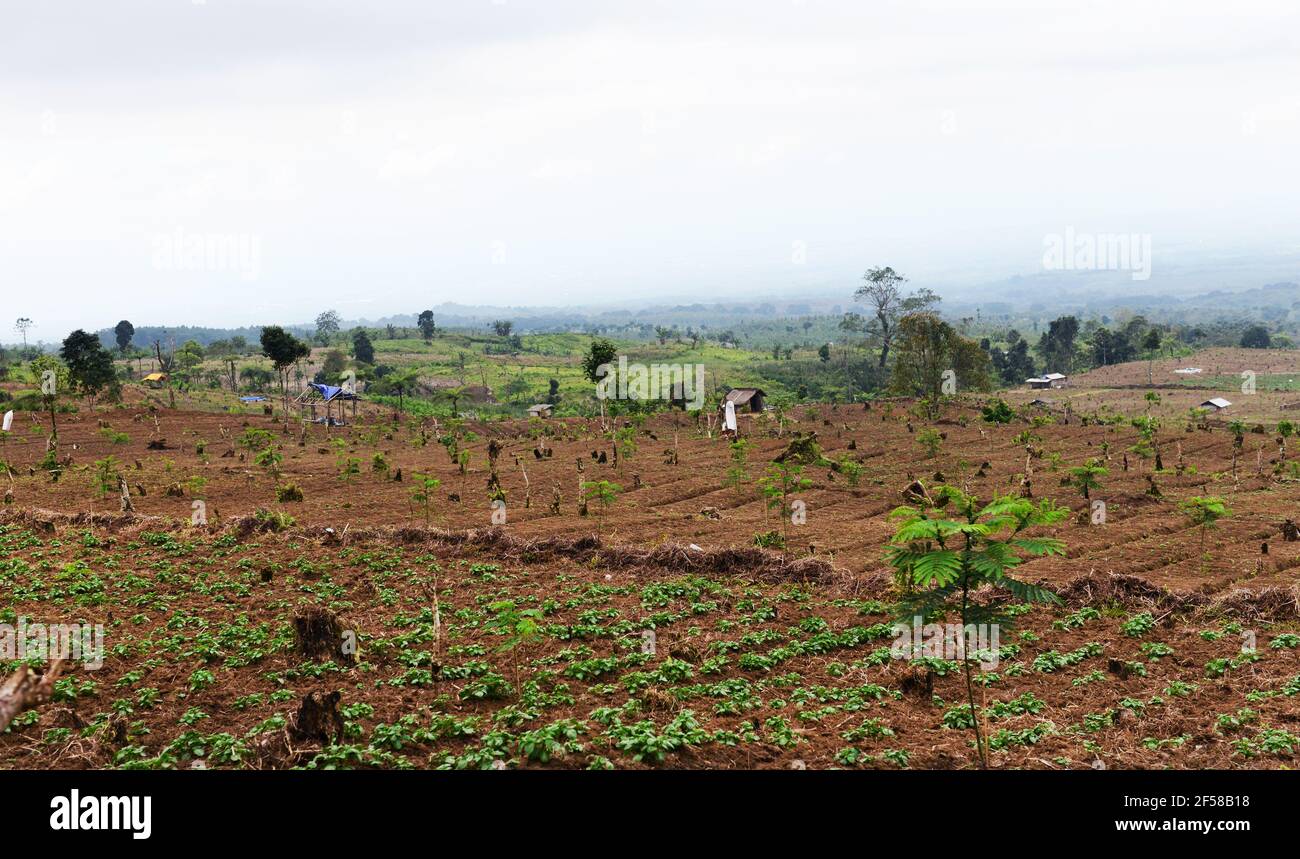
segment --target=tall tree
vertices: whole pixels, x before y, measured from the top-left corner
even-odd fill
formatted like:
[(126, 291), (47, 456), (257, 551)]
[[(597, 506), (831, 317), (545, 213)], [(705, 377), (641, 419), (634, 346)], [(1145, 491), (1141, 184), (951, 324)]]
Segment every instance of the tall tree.
[(125, 354), (131, 343), (135, 330), (133, 324), (125, 319), (115, 325), (114, 332), (117, 346), (120, 352)]
[(1046, 372), (1070, 373), (1073, 368), (1076, 339), (1079, 331), (1079, 322), (1075, 316), (1063, 316), (1049, 323), (1049, 330), (1042, 334), (1036, 348), (1044, 360)]
[(170, 373), (174, 362), (174, 349), (169, 348), (169, 353), (164, 357), (161, 348), (161, 340), (154, 340), (156, 358), (158, 363), (159, 371), (165, 373)]
[[(867, 303), (871, 317), (865, 321), (865, 330), (880, 343), (879, 367), (884, 369), (893, 342), (898, 321), (904, 315), (928, 310), (941, 299), (927, 288), (905, 297), (901, 289), (908, 279), (890, 267), (870, 268), (863, 276), (863, 284), (855, 291), (854, 300)], [(840, 326), (850, 330), (844, 322)], [(846, 323), (852, 324), (846, 316)]]
[(238, 355), (233, 344), (228, 341), (219, 349), (215, 349), (221, 362), (227, 367), (229, 385), (232, 392), (237, 390), (236, 367), (236, 362)]
[(21, 334), (23, 342), (24, 353), (27, 347), (27, 333), (34, 323), (30, 318), (21, 317), (16, 320), (14, 328)]
[(1025, 379), (1033, 376), (1036, 372), (1033, 360), (1029, 353), (1029, 343), (1020, 337), (1019, 333), (1013, 330), (1007, 336), (1009, 346), (1005, 352), (995, 346), (990, 353), (994, 368), (1004, 383), (1010, 385), (1020, 384)]
[(1156, 353), (1162, 348), (1162, 339), (1160, 329), (1153, 327), (1147, 331), (1142, 340), (1142, 348), (1149, 353)]
[(205, 357), (205, 350), (196, 340), (190, 339), (185, 342), (176, 352), (174, 356), (174, 362), (184, 376), (188, 377), (203, 361)]
[(436, 329), (434, 318), (432, 310), (424, 310), (418, 316), (417, 321), (417, 325), (426, 341), (430, 341), (433, 337)]
[(1247, 348), (1269, 348), (1271, 344), (1271, 337), (1268, 331), (1264, 326), (1258, 325), (1254, 325), (1247, 328), (1243, 333), (1240, 340), (1240, 346)]
[(1122, 331), (1113, 331), (1104, 327), (1099, 327), (1092, 335), (1090, 342), (1090, 349), (1092, 361), (1096, 366), (1105, 366), (1132, 361), (1136, 356), (1136, 351), (1129, 337)]
[(356, 328), (353, 333), (353, 352), (355, 359), (359, 362), (367, 364), (373, 364), (375, 359), (375, 354), (373, 344), (366, 330), (362, 328)]
[(116, 374), (111, 355), (104, 349), (100, 338), (81, 329), (76, 329), (63, 341), (60, 356), (68, 368), (68, 379), (76, 389), (93, 399), (103, 390), (117, 391), (118, 386)]
[(333, 309), (320, 313), (316, 319), (315, 340), (322, 345), (327, 345), (340, 329), (340, 315)]
[(582, 369), (585, 377), (594, 383), (599, 382), (602, 377), (598, 374), (598, 370), (601, 365), (613, 364), (617, 359), (617, 348), (610, 340), (599, 338), (592, 342), (587, 353), (582, 360)]
[(952, 370), (957, 384), (961, 390), (988, 390), (991, 360), (975, 341), (964, 338), (950, 325), (931, 312), (920, 312), (906, 315), (899, 320), (895, 339), (897, 355), (890, 383), (891, 390), (901, 395), (926, 397), (933, 403), (942, 396), (944, 371)]
[(289, 371), (297, 362), (311, 354), (310, 346), (297, 338), (280, 326), (267, 326), (262, 329), (260, 340), (263, 354), (271, 360), (279, 376), (281, 390), (284, 406), (286, 427), (288, 420), (288, 383)]
[(330, 349), (326, 354), (322, 363), (321, 375), (326, 383), (333, 383), (338, 380), (346, 366), (346, 357), (342, 351), (337, 349)]

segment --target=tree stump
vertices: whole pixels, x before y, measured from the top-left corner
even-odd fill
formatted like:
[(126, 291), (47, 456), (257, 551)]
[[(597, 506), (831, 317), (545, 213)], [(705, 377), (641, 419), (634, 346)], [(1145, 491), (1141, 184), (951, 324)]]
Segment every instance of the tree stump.
[(338, 709), (338, 704), (341, 698), (340, 691), (334, 691), (327, 694), (313, 692), (303, 697), (298, 709), (288, 720), (286, 728), (290, 737), (295, 743), (316, 742), (323, 746), (342, 741), (345, 723)]
[(296, 652), (301, 656), (312, 661), (335, 660), (351, 663), (354, 659), (353, 654), (344, 652), (342, 647), (344, 631), (336, 615), (327, 609), (319, 606), (308, 606), (298, 610), (293, 617)]

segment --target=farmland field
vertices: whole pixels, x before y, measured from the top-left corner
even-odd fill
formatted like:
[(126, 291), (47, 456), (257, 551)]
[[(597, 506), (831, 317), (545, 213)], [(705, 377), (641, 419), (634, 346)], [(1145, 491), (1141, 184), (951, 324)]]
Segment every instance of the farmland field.
[[(1300, 420), (1300, 361), (1295, 350), (1211, 348), (1182, 357), (1127, 362), (1099, 367), (1073, 377), (1068, 388), (1046, 391), (1017, 391), (1008, 398), (1022, 404), (1041, 397), (1063, 407), (1068, 403), (1075, 412), (1086, 413), (1106, 409), (1123, 414), (1148, 412), (1163, 418), (1186, 419), (1189, 412), (1211, 397), (1223, 397), (1234, 405), (1220, 419), (1273, 423), (1283, 419)], [(1146, 400), (1148, 392), (1159, 396), (1155, 404)]]
[[(276, 417), (171, 410), (143, 401), (58, 416), (60, 469), (42, 467), (48, 426), (22, 414), (2, 454), (16, 473), (0, 521), (0, 621), (103, 623), (107, 655), (101, 669), (70, 668), (47, 705), (21, 715), (0, 739), (0, 768), (253, 768), (976, 768), (960, 663), (946, 658), (891, 656), (898, 590), (884, 555), (909, 484), (957, 486), (984, 500), (1016, 492), (1070, 507), (1070, 516), (1043, 532), (1064, 542), (1065, 555), (1027, 559), (1014, 574), (1056, 592), (1059, 605), (1005, 605), (1016, 622), (1002, 632), (995, 666), (979, 672), (975, 712), (989, 740), (991, 766), (1003, 768), (1279, 768), (1300, 754), (1299, 543), (1283, 540), (1280, 525), (1300, 512), (1300, 476), (1270, 427), (1236, 437), (1220, 420), (1200, 425), (1171, 408), (1157, 436), (1162, 468), (1142, 453), (1120, 389), (1106, 410), (1074, 402), (1072, 414), (1025, 409), (1006, 425), (981, 420), (981, 399), (959, 397), (929, 422), (907, 401), (811, 406), (740, 418), (750, 448), (740, 462), (702, 413), (663, 413), (627, 425), (618, 455), (599, 419), (456, 421), (393, 416), (369, 404), (354, 427), (286, 426)], [(814, 434), (822, 456), (805, 467), (800, 525), (768, 508), (754, 483), (793, 440)], [(1204, 532), (1183, 515), (1178, 503), (1195, 496), (1222, 496), (1231, 513)], [(1087, 500), (1066, 482), (1068, 469), (1094, 457), (1109, 471)], [(579, 512), (579, 483), (618, 486)], [(759, 534), (784, 535), (786, 548), (754, 548)], [(128, 484), (133, 511), (122, 512), (115, 478)], [(932, 456), (917, 439), (928, 428), (939, 434)], [(208, 521), (191, 523), (198, 500)]]

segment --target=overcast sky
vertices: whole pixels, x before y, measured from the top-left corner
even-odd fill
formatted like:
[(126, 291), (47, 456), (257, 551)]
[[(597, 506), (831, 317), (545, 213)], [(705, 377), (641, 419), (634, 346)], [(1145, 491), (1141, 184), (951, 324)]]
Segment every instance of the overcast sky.
[[(378, 317), (447, 302), (564, 305), (650, 299), (706, 301), (751, 293), (851, 292), (865, 267), (889, 264), (922, 282), (963, 283), (1041, 270), (1045, 234), (1064, 231), (1150, 234), (1155, 255), (1269, 254), (1300, 251), (1300, 3), (1280, 2), (972, 2), (780, 0), (544, 0), (46, 0), (6, 4), (0, 16), (0, 289), (8, 320), (27, 315), (46, 340), (117, 322), (212, 325), (302, 321), (331, 306), (347, 317)], [(16, 339), (5, 320), (0, 339)]]

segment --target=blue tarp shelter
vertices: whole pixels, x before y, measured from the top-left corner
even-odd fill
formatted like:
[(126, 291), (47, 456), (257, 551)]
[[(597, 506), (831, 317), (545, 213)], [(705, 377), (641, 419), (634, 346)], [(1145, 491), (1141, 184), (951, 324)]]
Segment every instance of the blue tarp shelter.
[(325, 402), (331, 402), (336, 399), (349, 400), (354, 400), (358, 399), (355, 393), (347, 391), (342, 387), (312, 382), (308, 385), (321, 394)]
[[(356, 393), (339, 386), (309, 382), (305, 391), (297, 400), (303, 422), (324, 424), (328, 426), (344, 426), (344, 402), (352, 402), (352, 418), (356, 416), (356, 403), (360, 398)], [(317, 407), (321, 405), (325, 406), (324, 415), (318, 415)], [(333, 407), (335, 402), (339, 403), (337, 413)]]

